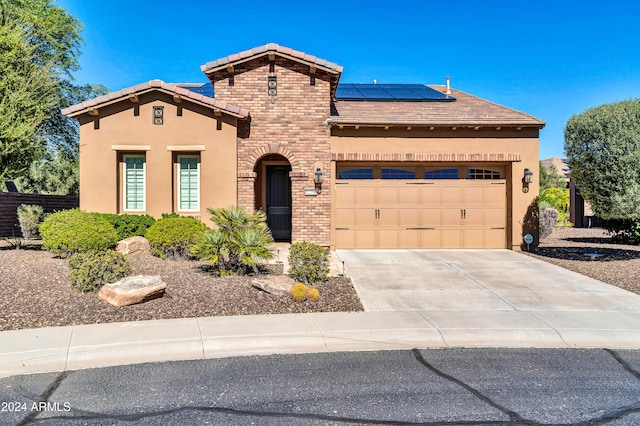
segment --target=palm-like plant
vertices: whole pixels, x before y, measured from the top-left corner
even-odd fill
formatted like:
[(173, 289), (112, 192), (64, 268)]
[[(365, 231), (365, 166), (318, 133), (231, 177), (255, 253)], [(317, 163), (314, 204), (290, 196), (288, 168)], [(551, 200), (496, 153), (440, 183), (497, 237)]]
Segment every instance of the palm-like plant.
[(192, 254), (200, 259), (209, 261), (211, 264), (216, 266), (219, 272), (226, 272), (225, 264), (229, 258), (229, 253), (228, 242), (225, 234), (219, 230), (213, 230), (205, 233), (200, 240), (191, 250)]
[(272, 235), (266, 224), (266, 215), (260, 211), (248, 213), (238, 206), (225, 209), (208, 209), (212, 220), (216, 225), (217, 229), (206, 234), (192, 250), (193, 254), (201, 259), (210, 261), (222, 273), (228, 270), (237, 273), (244, 273), (250, 268), (256, 273), (258, 272), (257, 263), (262, 260), (266, 260), (274, 256), (269, 246), (273, 241)]

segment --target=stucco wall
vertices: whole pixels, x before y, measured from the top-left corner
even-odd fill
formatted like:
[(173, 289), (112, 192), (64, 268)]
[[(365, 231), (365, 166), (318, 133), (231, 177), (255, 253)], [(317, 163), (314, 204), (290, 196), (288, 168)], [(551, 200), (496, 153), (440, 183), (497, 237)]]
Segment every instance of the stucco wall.
[[(173, 162), (178, 154), (201, 153), (200, 213), (189, 213), (201, 217), (207, 223), (206, 207), (226, 207), (237, 203), (236, 181), (236, 119), (223, 115), (217, 118), (211, 109), (184, 101), (176, 104), (170, 95), (155, 91), (138, 96), (139, 104), (126, 100), (100, 108), (98, 117), (83, 114), (80, 118), (80, 208), (89, 211), (123, 213), (121, 171), (122, 154), (146, 153), (146, 208), (144, 212), (158, 218), (161, 214), (177, 211), (177, 193)], [(153, 125), (153, 106), (164, 106), (164, 125)], [(135, 105), (139, 105), (139, 116), (134, 115)], [(178, 116), (178, 107), (182, 108), (182, 116)], [(99, 128), (95, 128), (95, 119), (99, 120)], [(178, 146), (187, 146), (187, 150), (181, 150)]]

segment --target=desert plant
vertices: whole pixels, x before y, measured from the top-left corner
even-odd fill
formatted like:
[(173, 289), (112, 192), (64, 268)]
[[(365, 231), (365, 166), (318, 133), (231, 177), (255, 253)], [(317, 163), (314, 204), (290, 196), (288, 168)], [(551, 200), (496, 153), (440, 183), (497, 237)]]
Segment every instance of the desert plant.
[(241, 274), (251, 271), (258, 273), (258, 262), (271, 258), (273, 254), (268, 246), (274, 241), (266, 224), (266, 215), (260, 211), (249, 213), (238, 207), (223, 209), (207, 209), (212, 215), (211, 219), (218, 229), (206, 233), (192, 249), (193, 254), (200, 259), (210, 261), (216, 268), (221, 275), (231, 272)]
[(328, 249), (310, 242), (303, 241), (294, 243), (290, 246), (288, 259), (290, 267), (289, 272), (293, 278), (308, 284), (312, 284), (318, 281), (322, 281), (326, 280), (329, 272), (329, 261), (328, 259), (329, 253)]
[(174, 259), (191, 257), (191, 253), (190, 248), (200, 239), (207, 229), (203, 223), (192, 217), (169, 217), (155, 222), (147, 231), (145, 236), (149, 242), (152, 254), (159, 257), (164, 258), (168, 257)]
[(603, 220), (602, 226), (606, 231), (607, 233), (611, 235), (613, 241), (626, 244), (640, 244), (640, 220), (626, 219), (611, 219), (609, 220)]
[(320, 295), (318, 290), (314, 288), (308, 288), (306, 295), (306, 298), (311, 301), (313, 302), (317, 302), (319, 299)]
[(73, 289), (80, 292), (97, 292), (104, 284), (113, 283), (125, 277), (131, 273), (130, 265), (128, 260), (122, 253), (110, 250), (100, 252), (78, 253), (73, 255), (69, 260), (69, 276), (72, 282)]
[(558, 211), (552, 208), (547, 208), (542, 211), (540, 218), (540, 225), (539, 236), (540, 240), (544, 239), (551, 235), (555, 227), (558, 216)]
[(291, 298), (296, 302), (301, 302), (305, 301), (307, 297), (307, 293), (308, 289), (304, 284), (300, 283), (296, 283), (291, 287), (290, 292)]
[(135, 236), (144, 236), (149, 227), (150, 227), (155, 223), (155, 219), (151, 216), (146, 214), (142, 215), (126, 214), (114, 214), (96, 213), (109, 221), (112, 225), (118, 234), (118, 239), (121, 240)]
[(83, 212), (78, 209), (70, 209), (57, 212), (47, 216), (39, 227), (40, 234), (42, 238), (44, 248), (62, 257), (78, 252), (101, 251), (112, 249), (118, 241), (117, 233), (111, 224), (104, 218), (92, 213)]
[(43, 215), (43, 207), (39, 205), (33, 205), (21, 204), (17, 210), (18, 219), (20, 224), (22, 235), (24, 239), (32, 239), (37, 233), (38, 227)]

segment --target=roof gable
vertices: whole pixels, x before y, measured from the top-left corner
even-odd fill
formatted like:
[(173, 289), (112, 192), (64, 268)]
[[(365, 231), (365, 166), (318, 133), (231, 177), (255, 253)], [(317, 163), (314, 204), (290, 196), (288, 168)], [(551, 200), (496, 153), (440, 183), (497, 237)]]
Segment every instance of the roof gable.
[(332, 74), (341, 74), (343, 67), (333, 62), (328, 61), (309, 54), (273, 43), (268, 44), (254, 48), (209, 62), (201, 66), (201, 69), (207, 76), (221, 70), (230, 70), (234, 65), (254, 60), (261, 57), (270, 55), (279, 56), (285, 58), (327, 71)]
[(73, 105), (61, 110), (62, 114), (72, 117), (78, 116), (84, 113), (95, 111), (99, 108), (129, 99), (134, 101), (138, 95), (154, 91), (159, 91), (173, 95), (174, 99), (184, 99), (209, 108), (219, 110), (223, 113), (239, 118), (244, 118), (249, 115), (249, 111), (238, 106), (200, 94), (174, 84), (166, 83), (160, 80), (151, 80), (151, 81), (133, 86)]

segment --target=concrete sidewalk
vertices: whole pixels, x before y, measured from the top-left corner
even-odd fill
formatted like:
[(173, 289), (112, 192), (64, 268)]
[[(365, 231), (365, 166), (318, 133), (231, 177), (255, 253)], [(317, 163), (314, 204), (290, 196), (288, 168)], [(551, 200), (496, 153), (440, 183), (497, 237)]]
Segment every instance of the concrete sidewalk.
[[(640, 349), (640, 296), (514, 252), (499, 253), (475, 252), (473, 261), (460, 252), (394, 252), (395, 259), (382, 252), (364, 253), (365, 259), (350, 258), (355, 252), (340, 253), (346, 262), (347, 276), (351, 274), (366, 311), (355, 313), (327, 313), (197, 318), (86, 325), (0, 332), (0, 376), (58, 371), (136, 363), (251, 355), (448, 347), (629, 348)], [(414, 256), (422, 257), (421, 267), (429, 270), (432, 278), (425, 289), (425, 271), (416, 271)], [(410, 261), (414, 267), (408, 269), (400, 261)], [(500, 269), (491, 268), (491, 262), (500, 263)], [(334, 257), (334, 268), (342, 262)], [(367, 279), (368, 274), (374, 274), (378, 279)]]

